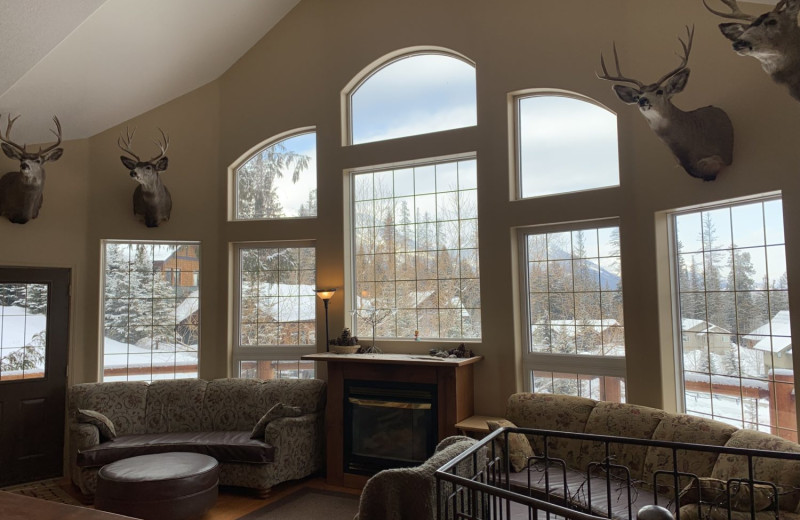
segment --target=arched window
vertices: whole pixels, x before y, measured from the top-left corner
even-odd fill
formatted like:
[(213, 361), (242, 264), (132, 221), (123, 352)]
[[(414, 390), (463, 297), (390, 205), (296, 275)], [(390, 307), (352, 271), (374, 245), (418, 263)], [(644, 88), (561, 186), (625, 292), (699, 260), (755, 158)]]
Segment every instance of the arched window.
[(404, 55), (387, 63), (367, 76), (350, 91), (349, 100), (350, 111), (349, 144), (357, 144), (422, 134), (476, 125), (476, 93), (474, 65), (463, 58), (438, 52), (427, 52)]
[(275, 137), (258, 146), (246, 154), (246, 158), (233, 167), (233, 203), (232, 220), (257, 220), (308, 217), (317, 217), (316, 154), (316, 131), (301, 130)]
[(619, 186), (619, 170), (616, 115), (608, 109), (589, 99), (576, 95), (550, 91), (529, 93), (515, 97), (517, 177), (518, 181), (517, 198), (525, 198), (560, 194), (615, 186)]

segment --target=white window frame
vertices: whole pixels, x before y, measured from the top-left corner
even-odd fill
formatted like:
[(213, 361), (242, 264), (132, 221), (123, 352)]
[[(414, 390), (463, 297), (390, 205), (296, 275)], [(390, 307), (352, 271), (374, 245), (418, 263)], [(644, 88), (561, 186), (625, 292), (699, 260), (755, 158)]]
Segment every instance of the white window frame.
[[(102, 239), (100, 242), (101, 251), (100, 272), (100, 300), (99, 331), (100, 337), (98, 338), (100, 357), (98, 380), (103, 382), (105, 369), (105, 339), (104, 335), (105, 327), (105, 313), (106, 301), (105, 297), (106, 273), (106, 245), (111, 243), (132, 245), (135, 244), (150, 245), (159, 244), (177, 244), (179, 249), (181, 245), (192, 245), (201, 246), (201, 241), (169, 240), (136, 240), (114, 239)], [(197, 348), (197, 371), (199, 375), (201, 361), (202, 339), (201, 325), (202, 321), (201, 301), (198, 297), (198, 313), (200, 320), (197, 324), (198, 343)], [(201, 267), (201, 257), (198, 250), (198, 274)], [(170, 285), (175, 288), (175, 282), (171, 279)], [(191, 378), (180, 378), (183, 379), (193, 379)]]
[[(345, 240), (347, 245), (346, 272), (345, 286), (347, 287), (348, 298), (346, 300), (346, 320), (354, 334), (358, 334), (356, 312), (358, 307), (356, 289), (356, 258), (354, 230), (355, 220), (355, 184), (354, 179), (356, 174), (396, 169), (432, 165), (439, 163), (456, 162), (462, 160), (475, 160), (477, 170), (477, 153), (472, 152), (413, 160), (387, 164), (356, 168), (347, 171), (348, 183), (348, 211), (345, 217), (345, 227), (346, 233)], [(481, 336), (476, 338), (425, 338), (424, 341), (428, 343), (453, 343), (454, 341), (466, 343), (481, 343), (483, 339), (483, 316), (481, 307)], [(400, 342), (415, 341), (414, 337), (388, 337), (376, 336), (376, 341), (380, 340), (384, 342)], [(372, 340), (371, 334), (361, 334), (360, 338)], [(480, 256), (480, 245), (476, 248)], [(480, 285), (480, 271), (477, 278)], [(479, 227), (480, 214), (477, 219)]]
[(539, 371), (596, 376), (608, 376), (626, 379), (626, 356), (604, 356), (573, 354), (563, 354), (531, 352), (530, 339), (531, 334), (530, 311), (530, 300), (528, 296), (529, 280), (527, 265), (528, 259), (526, 237), (531, 234), (572, 231), (613, 226), (619, 227), (620, 222), (618, 218), (604, 219), (521, 227), (517, 229), (517, 243), (519, 274), (519, 300), (521, 308), (520, 321), (520, 332), (522, 340), (522, 364), (524, 387), (525, 391), (532, 392), (530, 375), (534, 371)]
[[(676, 218), (681, 215), (727, 208), (750, 203), (767, 202), (771, 200), (783, 200), (782, 192), (771, 192), (694, 206), (682, 208), (666, 212), (667, 236), (669, 256), (669, 273), (670, 301), (672, 314), (671, 325), (673, 344), (674, 374), (677, 410), (682, 413), (687, 413), (686, 408), (685, 369), (683, 355), (683, 345), (684, 335), (681, 322), (680, 289), (679, 281)], [(796, 431), (800, 431), (796, 424), (795, 426)], [(786, 238), (784, 234), (784, 244), (786, 244)], [(724, 376), (733, 378), (735, 376)]]
[[(353, 144), (353, 126), (352, 95), (374, 75), (386, 67), (400, 60), (422, 55), (439, 55), (459, 60), (473, 67), (476, 72), (476, 121), (477, 119), (477, 67), (475, 62), (464, 55), (447, 48), (441, 47), (425, 46), (402, 50), (392, 53), (377, 60), (366, 67), (350, 81), (342, 91), (342, 146), (355, 146), (366, 145), (377, 142), (385, 142), (392, 139)], [(430, 131), (422, 133), (397, 138), (398, 139), (427, 135), (436, 131)], [(474, 128), (478, 125), (459, 127), (446, 130), (441, 130), (446, 132), (466, 128)]]
[[(250, 148), (228, 167), (228, 222), (259, 222), (288, 221), (302, 219), (314, 219), (318, 216), (304, 216), (273, 218), (237, 218), (239, 200), (237, 181), (237, 170), (246, 163), (263, 150), (286, 140), (306, 134), (315, 134), (315, 143), (317, 131), (316, 126), (309, 126), (290, 130), (274, 135)], [(313, 171), (315, 178), (318, 178), (318, 171)]]
[[(293, 346), (289, 345), (267, 346), (241, 346), (240, 341), (240, 323), (241, 287), (240, 250), (250, 248), (316, 248), (316, 242), (312, 240), (305, 240), (301, 241), (275, 241), (239, 242), (232, 244), (233, 274), (233, 328), (231, 367), (231, 373), (236, 377), (240, 377), (240, 361), (298, 361), (302, 355), (317, 353), (317, 344)], [(315, 305), (319, 304), (318, 299), (315, 295)], [(315, 278), (318, 271), (315, 263)], [(315, 318), (315, 328), (319, 329), (318, 325)]]
[[(619, 188), (621, 181), (618, 170), (617, 177), (617, 183), (613, 185), (594, 187), (565, 192), (538, 195), (522, 196), (522, 179), (521, 160), (522, 148), (520, 144), (521, 134), (521, 123), (520, 104), (522, 100), (537, 97), (561, 97), (583, 102), (593, 105), (617, 116), (617, 113), (598, 101), (585, 95), (565, 90), (549, 88), (534, 88), (511, 92), (508, 96), (509, 102), (510, 119), (513, 123), (511, 135), (509, 143), (512, 148), (511, 155), (513, 162), (514, 182), (511, 191), (512, 200), (527, 200), (564, 195), (589, 191)], [(617, 130), (617, 138), (619, 144), (619, 134)]]

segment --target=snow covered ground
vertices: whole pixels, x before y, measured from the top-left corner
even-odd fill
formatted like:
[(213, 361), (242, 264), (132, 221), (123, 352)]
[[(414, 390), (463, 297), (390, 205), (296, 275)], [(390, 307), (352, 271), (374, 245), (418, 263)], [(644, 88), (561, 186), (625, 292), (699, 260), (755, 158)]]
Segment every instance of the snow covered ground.
[[(103, 377), (103, 381), (146, 380), (196, 378), (198, 361), (197, 345), (185, 345), (161, 344), (159, 350), (149, 350), (133, 345), (126, 344), (109, 338), (104, 338), (104, 372), (108, 374)], [(184, 370), (189, 371), (158, 373), (158, 368), (166, 368)], [(113, 373), (118, 370), (123, 371), (122, 375)], [(154, 371), (151, 375), (151, 365)], [(144, 372), (136, 375), (137, 371)]]

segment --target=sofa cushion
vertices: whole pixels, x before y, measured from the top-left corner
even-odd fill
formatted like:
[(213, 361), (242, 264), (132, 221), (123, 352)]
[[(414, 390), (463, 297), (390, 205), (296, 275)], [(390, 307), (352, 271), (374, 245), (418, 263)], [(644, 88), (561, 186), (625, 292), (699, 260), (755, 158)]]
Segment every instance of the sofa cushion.
[(196, 431), (211, 431), (210, 425), (203, 423), (202, 410), (208, 381), (196, 379), (184, 379), (182, 380), (171, 380), (155, 381), (150, 384), (147, 392), (146, 415), (146, 433), (158, 433)]
[(771, 486), (763, 484), (754, 484), (751, 497), (750, 483), (735, 481), (731, 482), (729, 491), (728, 482), (710, 477), (701, 477), (687, 486), (679, 494), (681, 505), (703, 503), (715, 505), (719, 507), (727, 507), (729, 502), (732, 510), (750, 512), (751, 508), (757, 511), (761, 511), (774, 505), (775, 491)]
[[(753, 461), (754, 479), (764, 481), (772, 482), (780, 488), (793, 491), (781, 494), (779, 498), (779, 508), (783, 511), (791, 511), (796, 512), (800, 498), (800, 491), (797, 484), (800, 480), (800, 461), (759, 457), (755, 457)], [(800, 445), (773, 435), (753, 430), (741, 429), (733, 433), (725, 446), (730, 447), (792, 452), (800, 453)], [(748, 469), (747, 458), (741, 455), (725, 454), (720, 454), (710, 476), (727, 481), (734, 478), (748, 478)]]
[(146, 434), (122, 436), (89, 449), (80, 451), (77, 456), (77, 465), (82, 467), (99, 466), (125, 458), (142, 455), (171, 452), (193, 452), (209, 455), (221, 462), (268, 463), (274, 461), (274, 447), (262, 441), (249, 439), (250, 431), (219, 431), (215, 432), (197, 432)]
[[(507, 442), (509, 462), (514, 472), (518, 472), (527, 467), (529, 457), (534, 457), (534, 452), (527, 437), (523, 434), (519, 433), (509, 433)], [(505, 427), (516, 428), (514, 423), (504, 419), (500, 420), (491, 420), (487, 421), (490, 432)], [(498, 444), (502, 453), (504, 453), (505, 444), (500, 436)], [(503, 455), (500, 460), (504, 460)]]
[[(650, 439), (656, 428), (667, 413), (663, 410), (630, 404), (601, 401), (595, 406), (586, 423), (585, 433), (592, 434), (641, 439)], [(620, 443), (612, 443), (609, 448), (613, 458), (610, 462), (614, 464), (624, 465), (630, 470), (631, 476), (634, 480), (641, 480), (645, 458), (648, 446)], [(581, 456), (579, 469), (587, 469), (590, 462), (603, 463), (606, 458), (606, 443), (594, 441), (583, 441), (581, 447)]]
[[(506, 417), (519, 427), (528, 428), (583, 433), (587, 420), (597, 401), (586, 398), (566, 395), (548, 394), (519, 393), (510, 396), (507, 404)], [(573, 467), (578, 467), (581, 440), (558, 438), (552, 438), (548, 443), (548, 456), (552, 458), (560, 458), (565, 460), (567, 464)], [(536, 453), (540, 455), (544, 453), (544, 446), (541, 436), (528, 436)]]
[(78, 409), (75, 416), (77, 422), (81, 423), (90, 424), (96, 427), (98, 430), (100, 437), (105, 440), (110, 440), (116, 438), (116, 431), (112, 421), (102, 413), (92, 410)]
[(148, 382), (138, 381), (87, 383), (72, 385), (69, 393), (70, 399), (69, 403), (70, 413), (74, 414), (79, 409), (87, 409), (99, 412), (107, 417), (113, 422), (117, 435), (141, 434), (146, 433), (145, 412), (148, 386)]
[[(533, 464), (530, 470), (509, 474), (510, 488), (515, 491), (528, 496), (528, 475), (530, 471), (530, 485), (534, 497), (545, 498), (547, 487), (544, 483), (549, 482), (550, 497), (557, 503), (564, 499), (569, 505), (600, 516), (608, 516), (608, 484), (605, 478), (593, 477), (588, 482), (586, 473), (575, 469), (550, 466), (547, 480), (545, 477), (544, 466), (540, 464)], [(640, 508), (654, 503), (655, 497), (653, 492), (632, 487), (628, 496), (626, 482), (612, 478), (610, 482), (611, 500), (611, 518), (619, 520), (628, 520), (630, 512), (635, 519)], [(658, 495), (658, 504), (665, 505), (670, 503), (670, 498)]]
[[(715, 420), (683, 414), (668, 414), (661, 421), (652, 435), (652, 440), (723, 446), (738, 428)], [(717, 452), (690, 450), (677, 450), (678, 471), (703, 476), (710, 476), (718, 456)], [(659, 470), (672, 470), (673, 466), (672, 450), (666, 448), (648, 447), (644, 463), (642, 478), (648, 485), (653, 486), (655, 472)], [(674, 480), (672, 476), (659, 475), (657, 482), (661, 493), (674, 497)], [(679, 483), (679, 490), (690, 483), (689, 477), (683, 477)]]

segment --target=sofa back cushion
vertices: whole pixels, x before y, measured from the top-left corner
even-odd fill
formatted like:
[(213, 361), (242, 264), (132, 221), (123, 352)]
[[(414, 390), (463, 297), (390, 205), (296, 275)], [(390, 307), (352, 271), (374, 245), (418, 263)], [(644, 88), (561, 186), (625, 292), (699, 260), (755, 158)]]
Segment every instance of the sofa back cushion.
[[(753, 459), (754, 479), (759, 480), (773, 482), (780, 488), (779, 505), (780, 510), (796, 512), (800, 503), (800, 461), (758, 457)], [(733, 433), (725, 446), (730, 447), (792, 452), (800, 453), (800, 445), (773, 435), (753, 430), (741, 429)], [(747, 458), (740, 455), (720, 454), (710, 476), (718, 479), (727, 480), (733, 478), (748, 478), (748, 469)]]
[[(586, 422), (585, 433), (642, 439), (650, 439), (666, 412), (658, 409), (623, 403), (601, 401), (596, 404)], [(629, 468), (632, 478), (636, 480), (642, 480), (643, 469), (647, 446), (631, 444), (610, 443), (611, 463), (623, 465)], [(594, 441), (582, 441), (579, 469), (587, 469), (589, 462), (603, 462), (606, 458), (606, 443)]]
[[(670, 413), (663, 418), (653, 434), (652, 439), (658, 441), (682, 442), (718, 446), (723, 446), (738, 428), (715, 420), (683, 414)], [(713, 452), (689, 450), (677, 450), (678, 471), (690, 473), (703, 477), (710, 476), (719, 454)], [(654, 482), (653, 478), (657, 470), (673, 470), (673, 454), (672, 449), (652, 447), (648, 447), (644, 463), (643, 481), (651, 487)], [(670, 476), (658, 476), (657, 484), (661, 493), (673, 497), (674, 479)], [(689, 482), (689, 478), (684, 478), (679, 483), (679, 493)]]
[(299, 407), (303, 414), (315, 413), (324, 409), (325, 399), (325, 382), (321, 380), (263, 380), (237, 379), (218, 379), (207, 383), (202, 413), (202, 421), (208, 429), (215, 431), (251, 431), (260, 418), (273, 406), (278, 403)]
[(192, 379), (170, 380), (155, 381), (149, 385), (147, 394), (146, 419), (147, 433), (195, 432), (200, 431), (206, 431), (210, 429), (204, 421), (202, 413), (206, 389), (208, 382), (204, 380)]
[(117, 435), (141, 434), (147, 433), (145, 420), (148, 385), (146, 382), (134, 381), (124, 382), (86, 383), (73, 385), (69, 390), (69, 409), (72, 417), (78, 409), (93, 410), (101, 413), (112, 421)]
[[(518, 393), (510, 396), (507, 404), (506, 417), (519, 427), (583, 433), (587, 420), (598, 401), (581, 397), (551, 394)], [(562, 458), (570, 467), (578, 467), (581, 441), (577, 440), (553, 437), (548, 441), (548, 456), (552, 458)], [(528, 436), (536, 455), (543, 455), (544, 447), (542, 438), (538, 436)]]

